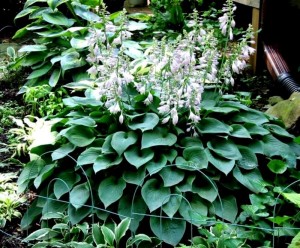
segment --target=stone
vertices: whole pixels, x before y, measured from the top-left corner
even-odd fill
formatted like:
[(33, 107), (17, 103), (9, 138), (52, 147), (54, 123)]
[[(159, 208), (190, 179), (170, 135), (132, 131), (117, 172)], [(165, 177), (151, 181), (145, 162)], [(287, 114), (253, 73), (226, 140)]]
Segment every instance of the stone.
[(284, 124), (287, 129), (295, 129), (296, 126), (299, 125), (300, 121), (300, 92), (295, 92), (291, 94), (291, 95), (288, 99), (280, 101), (273, 106), (270, 107), (266, 112), (266, 114), (279, 118)]

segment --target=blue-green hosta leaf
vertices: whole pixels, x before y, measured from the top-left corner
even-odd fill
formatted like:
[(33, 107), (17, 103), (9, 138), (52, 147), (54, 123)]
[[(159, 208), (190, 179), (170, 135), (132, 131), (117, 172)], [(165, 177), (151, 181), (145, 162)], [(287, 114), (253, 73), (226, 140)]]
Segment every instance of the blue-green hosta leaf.
[(198, 137), (184, 137), (184, 138), (180, 140), (180, 144), (183, 148), (187, 148), (195, 146), (196, 147), (204, 149), (203, 144), (200, 138)]
[(16, 15), (14, 19), (22, 18), (23, 17), (27, 15), (28, 15), (34, 11), (38, 9), (38, 7), (36, 6), (31, 6), (33, 7), (25, 8)]
[(59, 217), (61, 220), (61, 217), (56, 215), (66, 212), (65, 211), (68, 207), (69, 204), (65, 202), (62, 202), (55, 200), (53, 195), (52, 194), (46, 198), (46, 202), (44, 202), (44, 204), (42, 212), (42, 219), (54, 219)]
[(96, 160), (99, 155), (101, 155), (101, 153), (102, 149), (98, 147), (90, 147), (81, 153), (77, 159), (77, 165), (80, 166), (88, 164), (93, 164)]
[(242, 168), (248, 170), (256, 168), (258, 165), (258, 160), (254, 152), (249, 148), (245, 146), (238, 146), (239, 150), (242, 156), (242, 158), (237, 161), (237, 165)]
[(111, 144), (112, 148), (117, 152), (120, 157), (128, 147), (136, 143), (138, 136), (135, 132), (131, 131), (127, 132), (120, 131), (113, 134)]
[(34, 185), (37, 189), (40, 186), (43, 181), (44, 181), (53, 174), (54, 169), (56, 166), (56, 165), (54, 162), (53, 164), (49, 164), (42, 168), (42, 169), (39, 174), (35, 179), (34, 181)]
[(218, 120), (213, 118), (203, 118), (196, 126), (197, 130), (202, 134), (229, 134), (231, 130), (230, 126), (229, 126)]
[(147, 23), (138, 22), (134, 21), (130, 21), (127, 23), (127, 27), (128, 31), (134, 31), (147, 29), (148, 27)]
[(150, 179), (143, 185), (142, 190), (142, 196), (148, 207), (151, 213), (152, 212), (159, 208), (164, 204), (168, 202), (170, 198), (170, 188), (166, 188), (162, 186), (160, 182), (156, 179)]
[(142, 149), (157, 146), (171, 146), (175, 144), (177, 140), (177, 136), (171, 133), (168, 133), (168, 130), (165, 128), (155, 128), (155, 129), (151, 131), (147, 131), (143, 133), (142, 138)]
[(82, 207), (78, 209), (77, 209), (71, 204), (69, 204), (68, 209), (68, 216), (72, 225), (75, 225), (79, 223), (88, 216), (92, 212), (92, 208), (90, 207)]
[(40, 19), (42, 18), (42, 14), (45, 13), (52, 13), (52, 10), (48, 7), (39, 7), (39, 8), (31, 13), (29, 17), (30, 20), (36, 19)]
[(24, 5), (24, 9), (25, 9), (34, 4), (34, 3), (41, 2), (47, 2), (44, 0), (27, 0), (25, 4)]
[(61, 65), (62, 70), (65, 71), (67, 70), (76, 68), (81, 67), (86, 64), (85, 60), (82, 58), (81, 58), (79, 53), (74, 51), (72, 52), (70, 52), (61, 57), (60, 63)]
[(173, 218), (173, 217), (177, 212), (178, 211), (181, 204), (182, 199), (183, 197), (181, 191), (177, 189), (175, 189), (175, 191), (172, 195), (171, 193), (170, 200), (165, 204), (164, 204), (162, 208), (164, 212), (169, 216), (167, 217)]
[(174, 149), (169, 149), (166, 151), (165, 150), (163, 154), (165, 154), (163, 155), (167, 158), (167, 162), (168, 161), (172, 164), (177, 156), (178, 154), (178, 152)]
[(232, 124), (231, 127), (232, 127), (232, 131), (230, 132), (230, 136), (236, 137), (239, 138), (250, 138), (251, 140), (251, 136), (247, 129), (242, 125), (238, 124)]
[(72, 2), (73, 8), (76, 14), (77, 15), (83, 19), (88, 21), (89, 22), (97, 22), (101, 21), (101, 18), (96, 14), (88, 10), (85, 5), (82, 5), (76, 2)]
[(70, 32), (69, 32), (66, 30), (56, 29), (58, 30), (50, 30), (37, 32), (35, 33), (43, 37), (53, 38), (57, 37), (70, 36)]
[(47, 49), (48, 48), (44, 45), (24, 45), (26, 46), (22, 46), (19, 50), (18, 52), (20, 53), (27, 52), (37, 52), (46, 51)]
[(99, 171), (107, 169), (115, 165), (116, 165), (120, 164), (123, 160), (123, 157), (119, 157), (103, 154), (99, 156), (98, 156), (94, 163), (93, 168), (95, 173), (99, 172)]
[(184, 149), (183, 153), (183, 157), (177, 157), (176, 160), (176, 165), (181, 168), (189, 170), (200, 170), (208, 167), (208, 160), (205, 152), (204, 149), (194, 146), (192, 147), (191, 147)]
[(126, 169), (123, 174), (123, 178), (126, 182), (131, 184), (140, 185), (142, 184), (144, 179), (146, 175), (146, 169), (143, 167), (138, 168), (140, 169), (136, 169), (132, 167), (131, 169)]
[(283, 137), (292, 138), (292, 140), (295, 136), (291, 134), (285, 129), (277, 125), (273, 124), (264, 124), (263, 127), (270, 131), (272, 133), (279, 136)]
[(95, 138), (94, 132), (92, 128), (83, 126), (73, 126), (69, 128), (64, 132), (61, 132), (61, 135), (67, 138), (70, 142), (76, 146), (80, 147), (84, 147), (87, 146), (93, 142)]
[(76, 119), (71, 119), (65, 124), (68, 125), (79, 125), (87, 127), (96, 127), (96, 122), (90, 117), (85, 116), (85, 117), (80, 118)]
[(189, 175), (188, 177), (184, 177), (186, 178), (178, 185), (177, 186), (178, 190), (179, 188), (181, 192), (192, 192), (192, 187), (194, 180), (195, 182), (196, 176), (197, 175)]
[(269, 120), (264, 113), (256, 110), (250, 109), (247, 110), (249, 111), (242, 111), (235, 115), (232, 119), (232, 121), (245, 123), (252, 123), (258, 125), (260, 125), (269, 122)]
[(113, 176), (109, 176), (111, 177), (106, 178), (99, 184), (98, 191), (98, 195), (100, 199), (103, 203), (105, 207), (106, 208), (121, 198), (123, 194), (123, 190), (125, 189), (126, 185), (126, 183), (123, 178), (117, 178)]
[(218, 194), (218, 190), (216, 185), (211, 179), (204, 177), (202, 177), (201, 182), (199, 181), (194, 181), (192, 188), (193, 193), (197, 193), (200, 197), (209, 201), (210, 202), (212, 202), (217, 198)]
[(184, 199), (182, 199), (181, 204), (179, 210), (180, 215), (188, 222), (198, 226), (202, 224), (203, 224), (203, 220), (204, 218), (204, 223), (208, 223), (206, 221), (207, 214), (208, 216), (208, 211), (207, 202), (201, 198), (200, 198), (198, 194), (193, 194), (191, 199), (188, 201)]
[(183, 237), (184, 234), (186, 229), (186, 223), (184, 220), (159, 218), (157, 217), (150, 217), (150, 225), (151, 229), (156, 236), (161, 240), (166, 243), (171, 245), (174, 247), (180, 242)]
[(263, 179), (261, 175), (259, 170), (256, 168), (252, 170), (242, 171), (237, 167), (235, 167), (235, 168), (233, 171), (233, 175), (235, 179), (243, 185), (250, 190), (255, 193), (263, 193), (267, 192), (266, 188), (265, 188), (267, 184)]
[(170, 187), (176, 185), (182, 181), (184, 179), (185, 173), (183, 170), (180, 170), (174, 166), (169, 166), (164, 168), (159, 172), (159, 174), (164, 182), (164, 187)]
[(147, 211), (147, 206), (146, 204), (140, 195), (135, 195), (134, 200), (131, 195), (123, 195), (119, 202), (118, 209), (118, 214), (123, 216), (127, 216), (131, 218), (130, 229), (131, 231), (135, 232), (139, 226), (139, 222), (144, 218)]
[(76, 49), (80, 49), (85, 48), (89, 46), (89, 43), (87, 39), (82, 39), (81, 37), (81, 39), (73, 37), (70, 42), (71, 46)]
[(209, 149), (205, 149), (205, 151), (208, 161), (216, 168), (222, 172), (226, 175), (228, 175), (232, 170), (235, 164), (235, 160), (231, 160), (221, 157), (214, 153), (209, 151)]
[(57, 176), (57, 178), (54, 184), (54, 188), (53, 191), (56, 198), (58, 199), (63, 195), (70, 192), (74, 185), (79, 182), (80, 178), (80, 176), (72, 171), (73, 170), (69, 170), (61, 172)]
[(128, 127), (133, 130), (135, 130), (139, 129), (143, 132), (147, 131), (148, 130), (153, 130), (155, 126), (156, 127), (159, 122), (159, 118), (156, 114), (152, 113), (146, 113), (146, 114), (135, 116), (137, 117), (133, 117), (131, 121), (129, 122)]
[(264, 142), (263, 148), (264, 146), (264, 153), (268, 156), (270, 157), (275, 156), (280, 156), (285, 159), (285, 160), (289, 167), (294, 168), (295, 168), (297, 163), (296, 160), (296, 156), (295, 154), (288, 145), (282, 142), (273, 136), (271, 135), (267, 135), (262, 138), (263, 144)]
[(218, 198), (213, 204), (214, 206), (215, 214), (221, 218), (226, 220), (232, 223), (234, 222), (237, 216), (238, 212), (238, 208), (236, 200), (237, 199), (233, 196), (226, 196), (221, 198), (221, 203)]
[(259, 154), (264, 154), (264, 150), (263, 145), (264, 143), (260, 140), (255, 140), (251, 142), (247, 145), (248, 148), (252, 150), (252, 152)]
[(44, 13), (42, 14), (43, 18), (43, 20), (47, 22), (55, 25), (64, 26), (70, 27), (71, 26), (74, 24), (74, 20), (72, 19), (70, 19), (65, 16), (60, 12), (54, 12), (50, 13)]
[(102, 106), (103, 104), (102, 102), (92, 98), (80, 97), (67, 97), (69, 98), (64, 98), (63, 101), (64, 105), (68, 106), (68, 107), (85, 106)]
[(209, 107), (209, 106), (205, 108), (205, 110), (215, 113), (230, 114), (228, 113), (237, 112), (240, 111), (236, 108), (232, 107), (213, 107), (215, 106)]
[(77, 209), (81, 208), (88, 200), (90, 196), (90, 190), (89, 185), (87, 182), (78, 185), (73, 188), (70, 193), (70, 203)]
[(51, 87), (55, 87), (59, 80), (61, 73), (61, 69), (55, 69), (52, 73), (49, 80), (49, 84)]
[(52, 10), (54, 10), (60, 5), (63, 3), (70, 1), (68, 0), (47, 0), (47, 2), (49, 6)]
[(26, 164), (18, 178), (17, 183), (19, 188), (18, 189), (18, 193), (21, 193), (25, 191), (28, 184), (32, 179), (37, 177), (39, 173), (45, 165), (45, 161), (41, 159), (37, 159), (31, 161)]
[(53, 161), (56, 160), (63, 158), (67, 156), (69, 156), (67, 155), (75, 150), (75, 146), (74, 145), (70, 143), (67, 143), (63, 145), (59, 148), (53, 151), (53, 153), (51, 155)]
[(259, 135), (263, 136), (269, 134), (270, 132), (266, 129), (261, 126), (259, 126), (253, 123), (245, 123), (243, 126), (247, 129), (251, 136), (252, 135)]
[(49, 62), (48, 64), (46, 64), (40, 68), (36, 70), (32, 70), (34, 71), (27, 77), (27, 79), (31, 79), (38, 78), (48, 73), (50, 70), (52, 66)]
[(227, 159), (237, 160), (241, 158), (241, 155), (237, 147), (237, 145), (230, 140), (228, 140), (224, 138), (217, 138), (207, 142), (207, 147), (218, 155)]
[(164, 154), (160, 154), (159, 157), (153, 157), (155, 158), (146, 164), (147, 171), (148, 171), (150, 175), (152, 175), (159, 172), (160, 170), (166, 166), (168, 160)]
[(154, 152), (150, 149), (144, 149), (142, 150), (135, 146), (125, 151), (124, 155), (126, 159), (129, 163), (137, 168), (138, 168), (143, 165), (150, 161), (154, 156)]
[(102, 146), (102, 153), (105, 154), (115, 154), (115, 152), (111, 145), (112, 137), (114, 135), (109, 135), (107, 136), (106, 136), (105, 140)]
[(267, 165), (270, 170), (274, 173), (278, 174), (282, 174), (286, 171), (288, 167), (286, 163), (285, 164), (282, 160), (274, 159), (270, 161)]

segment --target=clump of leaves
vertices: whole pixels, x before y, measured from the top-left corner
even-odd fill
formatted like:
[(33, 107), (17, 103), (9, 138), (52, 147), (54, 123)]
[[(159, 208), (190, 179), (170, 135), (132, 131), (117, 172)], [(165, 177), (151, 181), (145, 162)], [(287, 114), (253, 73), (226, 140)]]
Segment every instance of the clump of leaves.
[(17, 192), (17, 185), (15, 181), (17, 177), (16, 173), (1, 173), (0, 176), (0, 226), (1, 228), (5, 227), (7, 221), (11, 221), (14, 219), (23, 217), (22, 216), (22, 215), (19, 209), (19, 208), (26, 200), (25, 196), (20, 196)]

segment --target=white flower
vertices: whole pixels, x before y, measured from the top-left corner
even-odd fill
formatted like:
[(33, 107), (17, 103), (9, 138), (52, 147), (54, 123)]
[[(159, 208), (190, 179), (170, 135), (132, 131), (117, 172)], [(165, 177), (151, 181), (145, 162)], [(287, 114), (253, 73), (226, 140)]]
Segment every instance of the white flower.
[(170, 112), (170, 113), (172, 120), (173, 125), (176, 125), (177, 124), (179, 119), (177, 110), (174, 106)]
[(111, 112), (109, 113), (115, 114), (121, 111), (120, 107), (118, 103), (113, 104), (115, 105), (110, 106), (108, 110)]
[(124, 120), (124, 117), (122, 113), (121, 114), (119, 117), (119, 123), (122, 124), (123, 124)]
[(201, 119), (199, 115), (195, 115), (191, 110), (190, 112), (189, 119), (196, 123), (200, 121)]
[(162, 120), (162, 124), (166, 124), (168, 121), (169, 123), (170, 117), (169, 115), (168, 117), (167, 117)]
[(159, 107), (158, 106), (159, 113), (162, 114), (169, 113), (170, 112), (170, 108), (169, 105), (163, 105)]

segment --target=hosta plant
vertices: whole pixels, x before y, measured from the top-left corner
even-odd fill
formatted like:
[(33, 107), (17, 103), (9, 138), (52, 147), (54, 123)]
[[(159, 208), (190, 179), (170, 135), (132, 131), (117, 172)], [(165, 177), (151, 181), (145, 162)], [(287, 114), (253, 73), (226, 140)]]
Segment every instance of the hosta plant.
[[(109, 225), (127, 217), (132, 218), (129, 228), (134, 233), (145, 233), (150, 236), (154, 235), (164, 243), (175, 246), (191, 237), (196, 229), (209, 227), (220, 221), (226, 222), (230, 225), (237, 224), (250, 225), (254, 223), (266, 226), (275, 221), (258, 213), (262, 210), (272, 217), (273, 206), (286, 202), (271, 201), (276, 193), (289, 184), (296, 169), (299, 146), (294, 140), (294, 136), (286, 131), (280, 121), (225, 96), (224, 89), (234, 82), (234, 73), (240, 73), (246, 66), (246, 61), (253, 52), (250, 46), (252, 34), (251, 27), (235, 45), (221, 48), (215, 31), (204, 27), (201, 19), (195, 13), (189, 24), (193, 28), (191, 32), (184, 32), (174, 40), (158, 39), (136, 42), (130, 30), (130, 24), (124, 12), (116, 14), (117, 26), (110, 22), (91, 25), (84, 41), (89, 51), (86, 60), (88, 77), (65, 84), (66, 88), (71, 89), (75, 94), (63, 99), (64, 110), (44, 123), (50, 128), (34, 140), (30, 150), (31, 160), (25, 167), (18, 180), (20, 193), (30, 189), (37, 191), (38, 196), (22, 219), (21, 227), (26, 229), (52, 212), (66, 213), (71, 226), (96, 219)], [(234, 22), (231, 17), (234, 10), (233, 2), (228, 0), (223, 10), (223, 15), (220, 19), (222, 36), (232, 39)], [(271, 238), (270, 230), (256, 229), (254, 234), (246, 238), (252, 242), (261, 242), (262, 238)], [(259, 201), (263, 204), (267, 199), (271, 199), (265, 209), (259, 205), (260, 210), (251, 215), (246, 211)], [(292, 227), (295, 223), (285, 218), (279, 225)], [(293, 210), (289, 215), (299, 222)], [(247, 236), (245, 227), (237, 230)], [(286, 214), (282, 208), (280, 214)], [(259, 198), (252, 197), (253, 193)]]

